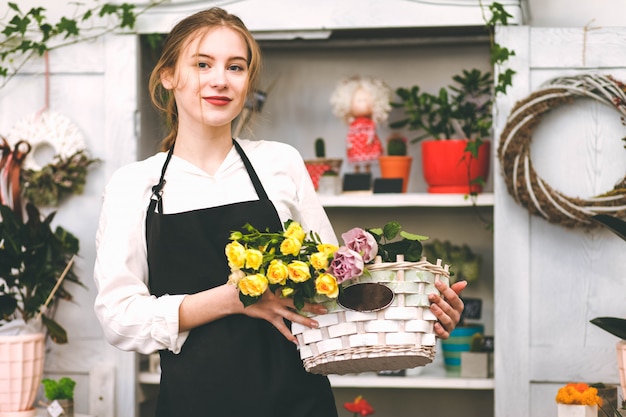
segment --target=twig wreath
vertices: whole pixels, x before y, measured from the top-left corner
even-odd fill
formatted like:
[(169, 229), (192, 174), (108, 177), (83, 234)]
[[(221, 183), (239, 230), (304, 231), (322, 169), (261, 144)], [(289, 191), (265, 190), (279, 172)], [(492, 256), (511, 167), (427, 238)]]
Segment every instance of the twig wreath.
[(540, 216), (552, 223), (560, 224), (567, 227), (588, 226), (596, 226), (590, 217), (601, 213), (621, 217), (626, 216), (626, 176), (612, 190), (591, 198), (580, 198), (567, 196), (548, 185), (534, 170), (530, 156), (530, 146), (534, 130), (547, 112), (559, 106), (572, 102), (578, 98), (589, 98), (617, 109), (623, 124), (626, 116), (626, 85), (609, 76), (593, 74), (580, 75), (556, 78), (549, 81), (540, 89), (515, 105), (510, 114), (500, 139), (498, 155), (503, 171), (503, 175), (509, 192), (515, 199), (517, 203), (527, 208), (531, 214)]

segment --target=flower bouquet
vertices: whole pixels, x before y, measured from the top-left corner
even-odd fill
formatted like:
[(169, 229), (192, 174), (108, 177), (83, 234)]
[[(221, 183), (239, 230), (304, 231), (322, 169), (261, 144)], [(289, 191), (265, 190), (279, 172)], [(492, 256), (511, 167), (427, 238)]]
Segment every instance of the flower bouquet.
[(558, 410), (558, 417), (597, 417), (598, 413), (598, 406), (602, 406), (602, 400), (598, 394), (598, 390), (584, 383), (569, 383), (559, 389), (557, 393), (556, 399)]
[(312, 373), (339, 374), (412, 368), (430, 363), (434, 359), (436, 339), (433, 328), (436, 317), (430, 312), (428, 294), (437, 291), (433, 284), (439, 279), (449, 284), (448, 266), (430, 264), (422, 255), (422, 241), (429, 238), (402, 230), (398, 222), (389, 222), (382, 228), (363, 229), (354, 228), (342, 234), (344, 244), (340, 246), (324, 243), (314, 231), (306, 233), (297, 222), (290, 220), (284, 224), (284, 233), (261, 232), (248, 224), (240, 231), (233, 231), (225, 251), (231, 270), (229, 281), (238, 287), (240, 298), (245, 306), (254, 303), (268, 289), (294, 299), (294, 304), (299, 311), (309, 301), (323, 304), (328, 310), (327, 314), (315, 316), (320, 328), (312, 329), (293, 323), (292, 332), (297, 337), (305, 369)]

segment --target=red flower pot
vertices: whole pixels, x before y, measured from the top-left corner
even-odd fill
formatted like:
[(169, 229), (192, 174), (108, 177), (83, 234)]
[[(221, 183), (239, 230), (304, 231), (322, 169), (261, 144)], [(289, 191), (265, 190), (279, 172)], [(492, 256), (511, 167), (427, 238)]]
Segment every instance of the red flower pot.
[(471, 180), (481, 177), (483, 181), (487, 179), (489, 172), (490, 150), (490, 142), (486, 141), (479, 147), (478, 158), (474, 158), (470, 153), (465, 151), (468, 141), (467, 139), (456, 139), (452, 140), (426, 140), (422, 142), (422, 164), (424, 177), (427, 184), (429, 193), (459, 193), (482, 192), (482, 184), (470, 184)]

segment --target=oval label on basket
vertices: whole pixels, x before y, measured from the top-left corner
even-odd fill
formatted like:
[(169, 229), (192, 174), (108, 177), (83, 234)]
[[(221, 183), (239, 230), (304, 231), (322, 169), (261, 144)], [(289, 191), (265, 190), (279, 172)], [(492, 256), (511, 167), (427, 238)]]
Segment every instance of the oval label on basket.
[(338, 297), (338, 304), (347, 309), (364, 312), (377, 311), (388, 307), (392, 302), (394, 298), (394, 294), (392, 290), (383, 284), (375, 283), (358, 283), (345, 288)]

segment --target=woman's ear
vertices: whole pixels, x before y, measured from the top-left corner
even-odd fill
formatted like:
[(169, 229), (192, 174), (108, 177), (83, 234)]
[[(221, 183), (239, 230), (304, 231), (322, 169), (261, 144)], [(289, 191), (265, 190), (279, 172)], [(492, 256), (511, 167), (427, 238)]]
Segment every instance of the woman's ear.
[(160, 74), (160, 77), (161, 83), (166, 90), (172, 90), (174, 87), (174, 75), (173, 75), (171, 70), (169, 69), (163, 69)]

